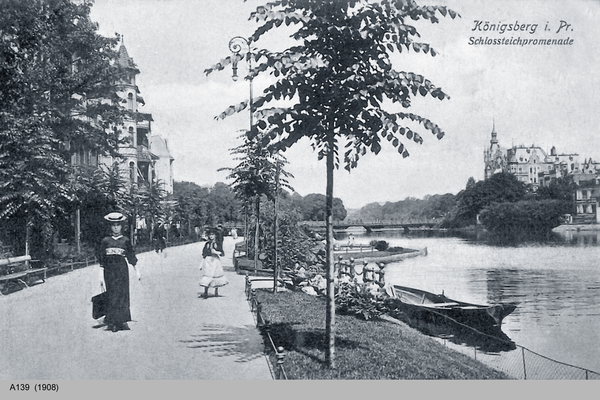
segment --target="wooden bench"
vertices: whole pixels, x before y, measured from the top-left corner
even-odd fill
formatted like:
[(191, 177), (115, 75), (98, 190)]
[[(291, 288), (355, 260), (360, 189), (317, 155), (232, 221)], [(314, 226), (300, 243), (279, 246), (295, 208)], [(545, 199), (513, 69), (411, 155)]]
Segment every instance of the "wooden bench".
[[(20, 283), (27, 287), (28, 287), (27, 283), (25, 281), (27, 278), (28, 272), (26, 271), (19, 271), (21, 272), (16, 272), (9, 274), (0, 276), (0, 283), (4, 283), (4, 287), (8, 286), (6, 285), (16, 284)], [(0, 295), (3, 295), (2, 291), (0, 291)]]
[[(46, 267), (41, 267), (39, 268), (32, 268), (26, 271), (27, 273), (27, 282), (30, 284), (35, 281), (40, 280), (45, 283), (48, 268)], [(36, 277), (38, 278), (32, 281), (30, 277)]]
[[(30, 267), (22, 271), (18, 271), (6, 274), (7, 275), (0, 275), (0, 283), (4, 289), (8, 286), (16, 284), (28, 287), (33, 282), (40, 280), (45, 283), (47, 268), (45, 267), (34, 268)], [(0, 266), (4, 266), (9, 267), (20, 264), (25, 262), (29, 265), (28, 261), (32, 261), (30, 256), (21, 256), (12, 258), (0, 259)], [(0, 295), (4, 295), (1, 290)]]

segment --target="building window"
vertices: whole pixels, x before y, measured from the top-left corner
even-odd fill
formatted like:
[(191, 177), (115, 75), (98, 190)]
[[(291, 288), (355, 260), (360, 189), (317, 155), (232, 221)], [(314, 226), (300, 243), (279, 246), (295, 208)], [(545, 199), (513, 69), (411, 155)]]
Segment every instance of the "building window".
[(132, 93), (128, 93), (128, 108), (130, 111), (134, 111), (133, 104), (134, 106), (133, 99), (133, 95)]
[(135, 164), (132, 160), (129, 164), (129, 169), (130, 181), (131, 183), (135, 182)]
[(135, 142), (134, 139), (134, 129), (131, 125), (128, 129), (130, 141), (130, 146), (133, 147), (134, 147)]

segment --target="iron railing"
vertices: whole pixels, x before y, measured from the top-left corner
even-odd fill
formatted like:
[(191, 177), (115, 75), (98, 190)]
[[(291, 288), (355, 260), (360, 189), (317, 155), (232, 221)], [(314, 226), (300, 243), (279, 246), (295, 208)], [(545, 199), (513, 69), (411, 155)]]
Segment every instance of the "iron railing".
[(274, 352), (276, 359), (276, 365), (274, 366), (275, 372), (275, 379), (280, 380), (288, 380), (283, 363), (284, 364), (285, 355), (284, 348), (280, 346), (276, 346), (268, 329), (268, 323), (264, 318), (262, 314), (261, 305), (257, 298), (255, 289), (252, 286), (252, 282), (263, 281), (273, 282), (273, 278), (257, 278), (251, 279), (247, 272), (246, 274), (245, 285), (245, 292), (247, 300), (250, 304), (251, 310), (256, 316), (256, 326), (263, 329), (261, 330), (266, 333)]

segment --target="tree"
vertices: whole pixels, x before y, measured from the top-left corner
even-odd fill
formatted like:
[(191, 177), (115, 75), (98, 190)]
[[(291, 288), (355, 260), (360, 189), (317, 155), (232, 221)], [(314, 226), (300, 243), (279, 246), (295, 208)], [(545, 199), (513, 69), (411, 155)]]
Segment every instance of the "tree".
[[(440, 100), (448, 97), (443, 91), (421, 75), (410, 72), (397, 72), (392, 66), (391, 53), (412, 50), (436, 56), (437, 52), (428, 44), (413, 41), (413, 37), (418, 36), (417, 30), (409, 24), (409, 20), (426, 19), (433, 23), (439, 22), (437, 15), (456, 17), (457, 13), (444, 7), (421, 7), (411, 0), (281, 0), (269, 3), (252, 13), (251, 18), (262, 24), (250, 38), (250, 42), (255, 42), (272, 29), (285, 25), (296, 25), (299, 29), (290, 37), (302, 43), (280, 52), (260, 50), (253, 55), (256, 67), (250, 72), (251, 76), (270, 72), (278, 81), (265, 89), (263, 95), (253, 102), (257, 119), (249, 133), (250, 138), (261, 136), (263, 143), (271, 152), (284, 151), (303, 138), (309, 138), (320, 159), (326, 158), (327, 183), (326, 188), (327, 297), (326, 328), (328, 343), (326, 358), (329, 367), (335, 367), (335, 311), (333, 277), (334, 268), (332, 219), (334, 170), (342, 163), (348, 171), (357, 166), (358, 159), (369, 151), (378, 155), (385, 138), (404, 158), (409, 156), (409, 142), (423, 144), (423, 137), (412, 129), (419, 124), (441, 139), (445, 133), (430, 120), (414, 114), (398, 111), (394, 107), (410, 108), (412, 97), (429, 95)], [(221, 114), (223, 118), (245, 108), (246, 102), (230, 107)], [(263, 106), (274, 100), (287, 100), (293, 105), (267, 108)], [(213, 67), (206, 70), (207, 74), (224, 67), (232, 61), (229, 56)], [(342, 158), (339, 152), (345, 148)]]
[(538, 201), (532, 200), (513, 202), (492, 203), (481, 211), (481, 220), (486, 229), (491, 233), (494, 239), (503, 242), (513, 242), (528, 238), (537, 239), (546, 239), (550, 234), (552, 229), (560, 225), (560, 217), (566, 212), (568, 212), (571, 205), (570, 202), (558, 200), (542, 200)]
[(499, 203), (504, 202), (514, 202), (523, 200), (527, 193), (527, 189), (524, 183), (519, 181), (512, 173), (503, 172), (492, 175), (489, 179), (483, 181), (479, 181), (474, 184), (469, 180), (466, 189), (462, 191), (457, 195), (458, 206), (456, 218), (464, 224), (474, 224), (477, 216), (483, 208), (495, 202)]
[(136, 190), (132, 190), (133, 204), (135, 212), (135, 216), (143, 218), (146, 222), (146, 226), (149, 227), (148, 232), (148, 240), (151, 241), (153, 236), (155, 227), (157, 226), (159, 222), (167, 223), (167, 212), (165, 202), (168, 194), (164, 187), (166, 186), (163, 180), (155, 180), (148, 187), (138, 188)]
[(173, 192), (173, 196), (177, 201), (177, 213), (182, 222), (187, 222), (188, 230), (189, 234), (193, 228), (202, 227), (208, 223), (208, 199), (210, 194), (208, 188), (199, 186), (190, 182), (174, 182)]
[(544, 186), (539, 188), (536, 193), (537, 197), (541, 199), (550, 199), (566, 201), (571, 202), (578, 185), (574, 182), (573, 175), (569, 175), (565, 177), (560, 177), (552, 181), (548, 186)]
[[(314, 193), (306, 196), (302, 199), (301, 208), (304, 220), (315, 221), (325, 221), (325, 214), (326, 196), (321, 194), (314, 194)], [(347, 213), (342, 200), (338, 198), (333, 198), (333, 219), (343, 221), (346, 217)]]
[[(275, 159), (271, 153), (261, 145), (261, 139), (257, 137), (250, 139), (244, 135), (244, 143), (236, 148), (232, 149), (231, 153), (239, 162), (236, 167), (218, 169), (231, 171), (227, 178), (233, 180), (231, 187), (236, 196), (244, 206), (246, 218), (245, 226), (246, 254), (248, 254), (249, 237), (247, 217), (250, 204), (254, 203), (255, 228), (254, 239), (254, 265), (256, 270), (258, 262), (260, 235), (260, 205), (261, 197), (265, 196), (270, 200), (275, 202), (280, 185), (289, 188), (288, 178), (293, 176), (281, 168), (281, 158), (278, 154)], [(288, 162), (284, 159), (283, 163)]]
[(107, 133), (109, 127), (119, 123), (123, 116), (118, 97), (116, 85), (120, 72), (114, 49), (119, 38), (105, 38), (96, 33), (97, 25), (88, 18), (93, 1), (85, 0), (75, 4), (68, 0), (33, 0), (29, 1), (3, 0), (0, 18), (0, 102), (0, 133), (5, 140), (0, 141), (0, 166), (4, 173), (1, 177), (0, 220), (16, 223), (29, 227), (48, 224), (52, 218), (64, 211), (63, 206), (75, 198), (67, 179), (71, 155), (83, 147), (95, 153), (106, 153), (116, 155), (118, 141), (115, 135)]

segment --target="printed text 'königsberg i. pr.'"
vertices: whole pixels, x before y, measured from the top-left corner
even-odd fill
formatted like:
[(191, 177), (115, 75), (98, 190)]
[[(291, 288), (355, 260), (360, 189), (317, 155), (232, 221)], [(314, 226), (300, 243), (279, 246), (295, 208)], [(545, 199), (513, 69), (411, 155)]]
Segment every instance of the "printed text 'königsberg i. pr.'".
[(503, 23), (505, 22), (491, 23), (488, 21), (474, 20), (474, 25), (471, 31), (476, 35), (469, 37), (469, 45), (488, 45), (537, 46), (573, 45), (574, 39), (569, 36), (573, 30), (572, 25), (566, 21), (562, 20), (555, 23), (546, 22), (543, 29), (537, 29), (541, 26), (536, 23), (526, 23), (516, 20), (512, 23)]

